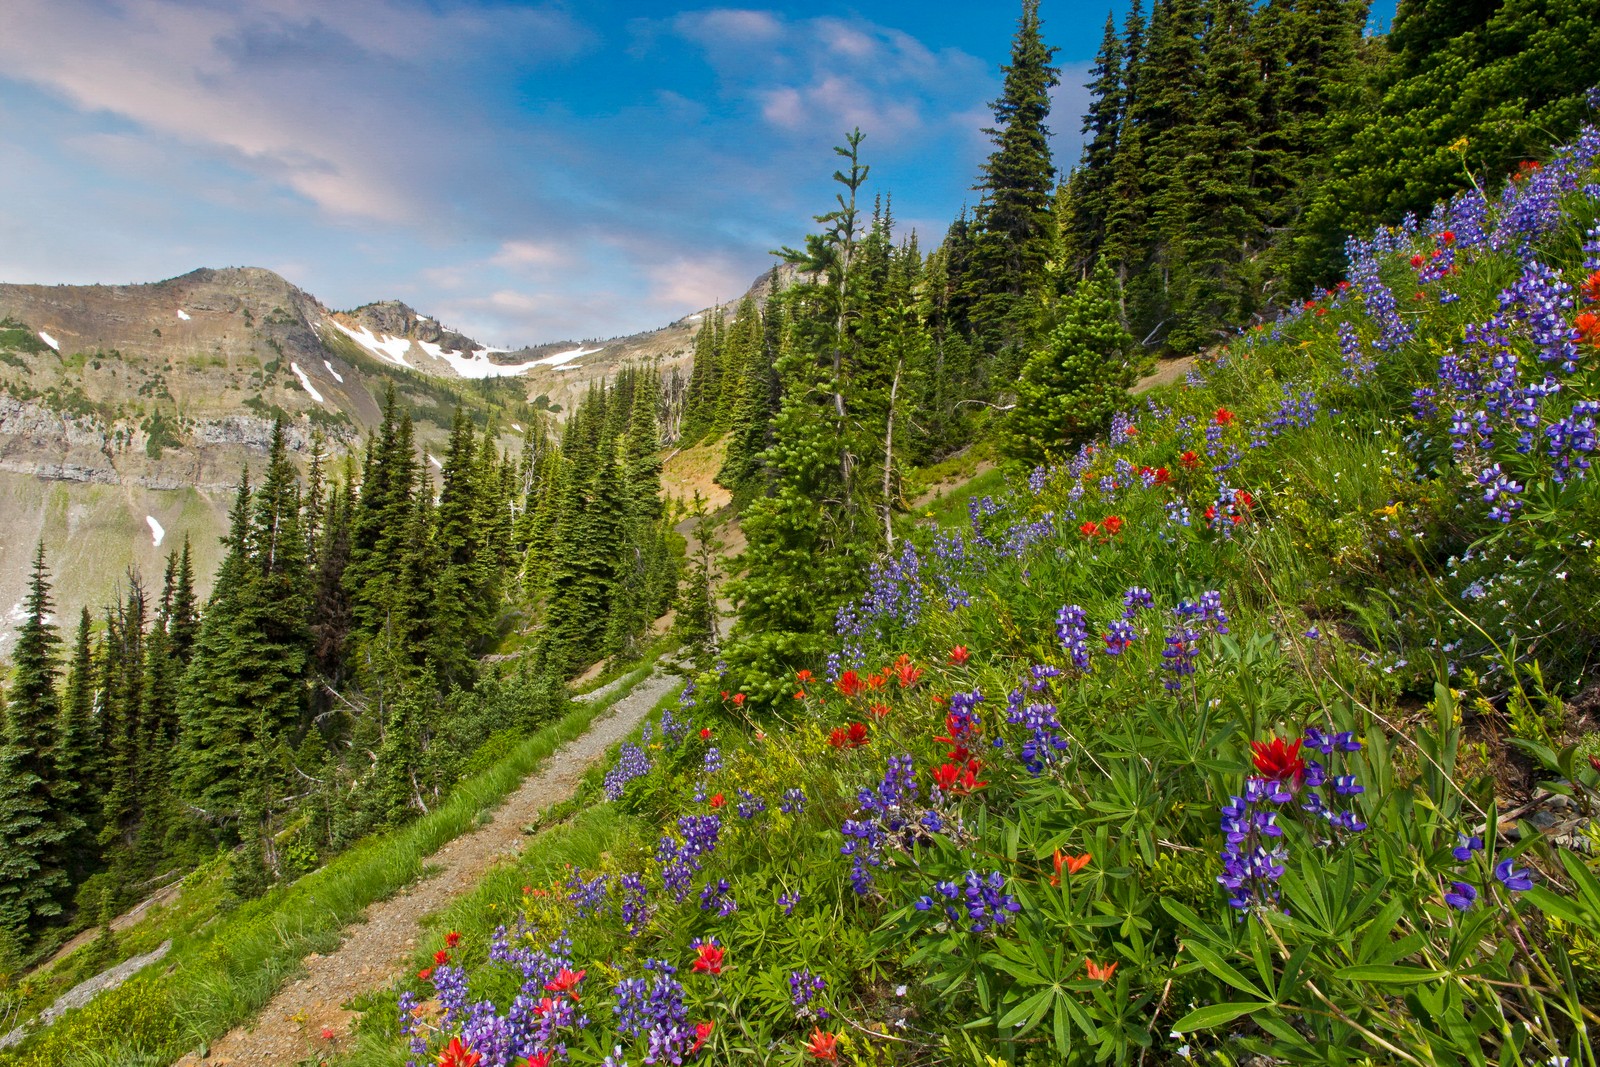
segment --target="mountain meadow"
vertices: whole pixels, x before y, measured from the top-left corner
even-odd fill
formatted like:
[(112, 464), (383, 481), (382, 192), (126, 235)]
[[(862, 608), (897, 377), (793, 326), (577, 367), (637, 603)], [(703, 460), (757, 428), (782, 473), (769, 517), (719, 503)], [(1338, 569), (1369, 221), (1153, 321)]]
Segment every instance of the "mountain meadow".
[[(873, 130), (850, 130), (827, 160), (837, 196), (749, 293), (550, 397), (460, 338), (445, 360), (424, 315), (334, 319), (300, 291), (272, 341), (297, 361), (232, 383), (258, 428), (233, 440), (222, 547), (170, 544), (159, 581), (130, 570), (79, 611), (57, 618), (64, 543), (36, 541), (6, 654), (0, 779), (0, 1062), (32, 1067), (292, 1062), (360, 1067), (744, 1064), (1597, 1066), (1600, 1001), (1600, 441), (1600, 2), (1402, 0), (1387, 32), (1372, 33), (1365, 0), (1161, 0), (1108, 21), (1093, 69), (1081, 160), (1052, 159), (1050, 100), (1061, 79), (1038, 0), (1023, 0), (974, 203), (935, 241), (896, 222), (892, 175), (872, 170)], [(119, 353), (80, 353), (0, 303), (0, 417), (138, 429), (140, 449), (204, 451), (207, 437), (164, 384), (104, 410), (92, 378)], [(305, 373), (314, 360), (345, 385), (353, 416), (333, 415)], [(382, 355), (404, 337), (475, 383)], [(462, 883), (435, 903), (392, 914), (443, 872)]]

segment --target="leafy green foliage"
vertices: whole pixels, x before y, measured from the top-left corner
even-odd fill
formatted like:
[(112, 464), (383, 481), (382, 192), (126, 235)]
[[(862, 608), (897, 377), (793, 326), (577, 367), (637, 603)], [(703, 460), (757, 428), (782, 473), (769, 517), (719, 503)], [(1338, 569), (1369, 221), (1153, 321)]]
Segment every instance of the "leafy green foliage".
[(1103, 265), (1094, 277), (1080, 285), (1061, 302), (1060, 321), (1050, 333), (1043, 348), (1027, 359), (1017, 386), (1015, 406), (1001, 422), (1002, 448), (1008, 457), (1031, 466), (1047, 461), (1102, 429), (1127, 396), (1126, 390), (1136, 381), (1137, 369), (1132, 357), (1133, 340), (1121, 324), (1117, 285)]

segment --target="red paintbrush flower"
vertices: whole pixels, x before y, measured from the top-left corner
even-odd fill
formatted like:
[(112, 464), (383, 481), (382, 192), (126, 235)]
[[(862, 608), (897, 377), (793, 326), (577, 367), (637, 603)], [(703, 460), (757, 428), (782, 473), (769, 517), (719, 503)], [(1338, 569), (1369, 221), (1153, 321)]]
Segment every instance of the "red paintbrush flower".
[(1120, 516), (1112, 515), (1105, 518), (1102, 522), (1102, 528), (1108, 536), (1117, 535), (1125, 523)]
[(446, 936), (445, 941), (447, 948), (454, 949), (459, 944), (462, 935), (457, 931), (450, 931)]
[(1076, 873), (1088, 865), (1092, 858), (1091, 854), (1086, 852), (1077, 856), (1065, 856), (1058, 848), (1053, 855), (1053, 862), (1055, 873), (1051, 879), (1051, 886), (1060, 886), (1063, 869), (1068, 876)]
[(1593, 346), (1600, 347), (1600, 316), (1593, 312), (1585, 312), (1578, 314), (1574, 321), (1574, 326), (1580, 335), (1580, 339), (1583, 343)]
[(886, 718), (889, 714), (890, 710), (887, 705), (880, 703), (874, 703), (869, 706), (868, 710), (872, 715), (880, 720)]
[(807, 669), (803, 669), (796, 672), (797, 680), (803, 685), (810, 682), (812, 678), (812, 672)]
[(1118, 967), (1118, 963), (1114, 962), (1103, 966), (1098, 965), (1091, 960), (1085, 961), (1088, 978), (1095, 981), (1105, 981), (1110, 979)]
[(434, 955), (434, 961), (436, 965), (441, 965), (447, 963), (450, 957), (448, 950), (440, 949)]
[(709, 740), (713, 734), (709, 727), (703, 727), (699, 732), (699, 737), (703, 740)]
[(1596, 270), (1580, 285), (1580, 291), (1585, 301), (1591, 303), (1600, 302), (1600, 270)]
[(903, 688), (908, 688), (916, 683), (923, 674), (922, 668), (915, 666), (907, 655), (903, 655), (896, 661), (895, 668), (899, 684)]
[(1421, 254), (1414, 254), (1410, 259), (1410, 263), (1413, 268), (1420, 268), (1424, 264), (1425, 260)]
[(1439, 234), (1439, 239), (1442, 244), (1449, 245), (1453, 244), (1455, 240), (1455, 235), (1452, 230), (1446, 229)]
[(551, 1067), (551, 1053), (547, 1052), (536, 1052), (521, 1061), (521, 1067)]
[(887, 670), (873, 673), (869, 676), (866, 683), (869, 690), (875, 691), (882, 688), (887, 684), (889, 676)]
[(697, 945), (697, 957), (693, 963), (692, 970), (696, 972), (721, 975), (725, 952), (724, 948), (718, 945), (713, 941), (706, 941)]
[(1254, 500), (1253, 496), (1246, 490), (1240, 489), (1235, 492), (1234, 497), (1235, 505), (1247, 511), (1253, 506)]
[(572, 970), (563, 966), (551, 981), (545, 984), (545, 991), (570, 995), (575, 1002), (579, 1000), (576, 989), (583, 980), (586, 970)]
[(1193, 450), (1189, 450), (1182, 453), (1179, 458), (1180, 462), (1185, 468), (1193, 469), (1199, 466), (1199, 460), (1197, 455)]
[(817, 1059), (832, 1062), (837, 1062), (837, 1038), (834, 1034), (821, 1031), (819, 1027), (813, 1031), (805, 1050), (808, 1054)]
[(715, 1028), (715, 1023), (711, 1021), (697, 1023), (695, 1027), (696, 1039), (690, 1049), (690, 1053), (694, 1054), (699, 1052)]
[(848, 747), (854, 748), (863, 746), (869, 742), (868, 728), (864, 722), (852, 722), (848, 728)]
[(429, 967), (419, 971), (417, 975), (418, 978), (423, 981), (429, 981), (433, 974), (433, 968)]
[(855, 670), (847, 670), (837, 681), (836, 686), (841, 694), (847, 698), (855, 696), (864, 690), (864, 684)]
[(712, 808), (720, 808), (724, 806), (726, 802), (724, 794), (718, 793), (711, 797), (709, 803)]
[(1224, 407), (1219, 407), (1216, 412), (1214, 418), (1217, 425), (1227, 425), (1235, 419), (1235, 414)]
[(1305, 770), (1305, 760), (1299, 755), (1302, 742), (1298, 740), (1289, 745), (1280, 738), (1273, 737), (1269, 742), (1251, 741), (1254, 767), (1258, 775), (1269, 780), (1297, 785), (1302, 782)]
[(732, 697), (732, 701), (736, 707), (742, 706), (745, 702), (747, 698), (746, 694), (742, 692), (738, 692)]
[(966, 664), (970, 657), (970, 652), (965, 646), (959, 645), (953, 647), (949, 654), (949, 661), (956, 666), (962, 666)]
[(1099, 533), (1099, 525), (1095, 522), (1090, 520), (1084, 522), (1080, 527), (1080, 533), (1086, 538), (1091, 538), (1095, 536)]
[(474, 1067), (482, 1059), (481, 1054), (473, 1051), (461, 1042), (460, 1038), (457, 1036), (452, 1038), (449, 1044), (442, 1052), (438, 1061), (438, 1067)]

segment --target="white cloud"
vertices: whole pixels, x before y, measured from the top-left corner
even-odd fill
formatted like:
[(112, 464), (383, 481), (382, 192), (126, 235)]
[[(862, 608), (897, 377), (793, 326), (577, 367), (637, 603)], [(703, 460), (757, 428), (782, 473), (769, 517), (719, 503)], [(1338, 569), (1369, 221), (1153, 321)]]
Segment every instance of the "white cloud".
[[(417, 108), (403, 137), (386, 123), (385, 89), (412, 104), (428, 98), (414, 83), (426, 84), (443, 59), (518, 44), (529, 59), (577, 48), (582, 35), (554, 10), (509, 8), (432, 14), (394, 0), (342, 0), (337, 5), (304, 0), (260, 0), (250, 5), (187, 3), (171, 0), (7, 0), (0, 14), (0, 67), (9, 77), (37, 84), (85, 111), (117, 116), (149, 134), (214, 153), (232, 164), (282, 186), (333, 217), (395, 221), (417, 216), (425, 200), (415, 181), (414, 136), (449, 135), (449, 107)], [(113, 152), (118, 146), (106, 143), (89, 148)]]
[(837, 135), (858, 125), (879, 141), (901, 143), (915, 138), (933, 115), (985, 88), (989, 75), (980, 60), (955, 48), (934, 52), (907, 33), (863, 20), (826, 17), (792, 20), (760, 12), (760, 32), (738, 36), (725, 30), (728, 25), (754, 19), (755, 12), (718, 10), (679, 16), (671, 25), (682, 38), (701, 49), (731, 97), (748, 102), (766, 124), (795, 136)]

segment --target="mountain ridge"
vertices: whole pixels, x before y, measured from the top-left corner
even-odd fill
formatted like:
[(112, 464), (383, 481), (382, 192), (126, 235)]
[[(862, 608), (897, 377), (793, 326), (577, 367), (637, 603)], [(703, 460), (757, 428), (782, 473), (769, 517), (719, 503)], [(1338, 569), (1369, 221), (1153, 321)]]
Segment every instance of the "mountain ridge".
[[(339, 311), (270, 269), (247, 267), (202, 268), (151, 283), (77, 285), (0, 282), (0, 656), (5, 656), (32, 546), (41, 540), (59, 547), (58, 614), (69, 617), (84, 605), (96, 611), (131, 574), (159, 575), (166, 553), (189, 538), (203, 583), (219, 563), (227, 510), (242, 467), (256, 467), (266, 455), (275, 418), (284, 418), (290, 452), (305, 458), (319, 434), (333, 458), (350, 454), (380, 419), (383, 395), (390, 386), (416, 423), (419, 457), (441, 456), (456, 406), (500, 430), (501, 448), (514, 450), (526, 426), (543, 411), (560, 419), (590, 386), (631, 362), (655, 362), (669, 376), (690, 363), (695, 333), (712, 308), (693, 311), (655, 330), (598, 341), (556, 341), (505, 351), (491, 348), (399, 300), (382, 300)], [(751, 288), (763, 300), (774, 272), (766, 272)]]

